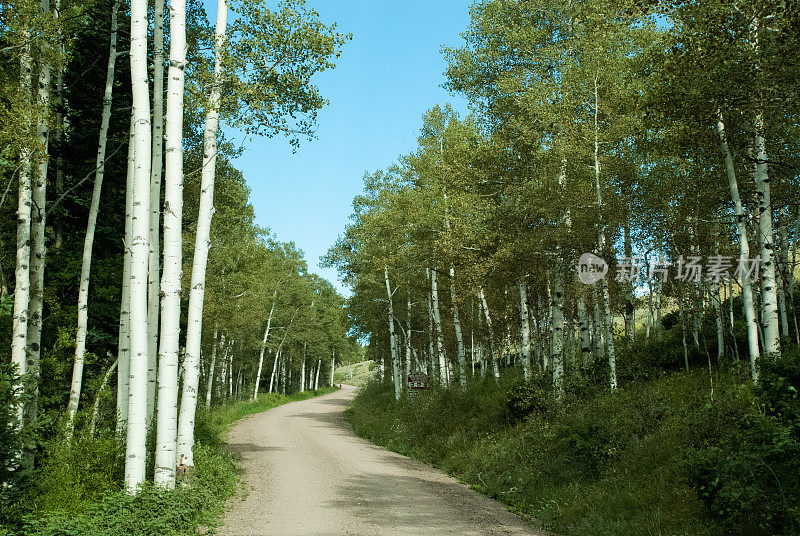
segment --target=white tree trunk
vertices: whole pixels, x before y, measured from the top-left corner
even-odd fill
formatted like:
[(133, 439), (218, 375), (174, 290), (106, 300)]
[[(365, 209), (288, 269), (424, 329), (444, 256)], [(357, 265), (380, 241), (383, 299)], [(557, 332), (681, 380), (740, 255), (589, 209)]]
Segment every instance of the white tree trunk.
[(493, 327), (490, 313), (484, 291), (482, 285), (479, 289), (479, 297), (482, 304), (488, 331), (490, 344), (490, 358), (492, 366), (492, 370), (495, 381), (498, 382), (500, 376), (497, 352), (494, 336)]
[[(273, 293), (273, 300), (269, 315), (260, 350), (259, 362), (256, 377), (253, 396), (253, 400), (257, 400), (263, 364), (264, 356), (272, 319), (276, 303), (277, 291), (276, 289)], [(272, 379), (271, 377), (270, 383), (272, 383)]]
[[(36, 135), (39, 145), (43, 150), (36, 159), (36, 170), (32, 187), (33, 208), (31, 222), (30, 299), (28, 315), (28, 330), (27, 334), (28, 364), (26, 371), (28, 378), (26, 390), (29, 396), (26, 412), (26, 421), (32, 421), (36, 416), (38, 405), (38, 386), (41, 346), (42, 321), (44, 298), (44, 274), (46, 259), (45, 229), (46, 223), (46, 192), (49, 157), (49, 114), (51, 75), (52, 68), (47, 58), (51, 47), (48, 40), (41, 44), (41, 55), (42, 59), (39, 69), (37, 96), (39, 111), (37, 115)], [(41, 0), (42, 13), (50, 13), (49, 0)], [(58, 6), (54, 10), (54, 15), (58, 18)]]
[(462, 387), (466, 386), (467, 377), (465, 348), (463, 338), (457, 302), (455, 279), (455, 271), (454, 266), (451, 262), (450, 269), (450, 290), (453, 313), (453, 319), (457, 343), (459, 372), (459, 380)]
[(405, 347), (405, 382), (412, 371), (412, 331), (411, 327), (412, 307), (410, 291), (407, 294), (407, 305), (406, 309), (407, 313), (406, 318)]
[[(739, 260), (740, 266), (748, 264), (750, 255), (749, 244), (747, 236), (746, 217), (739, 194), (734, 162), (728, 145), (722, 113), (718, 110), (718, 119), (716, 128), (720, 141), (720, 147), (724, 157), (727, 175), (737, 223), (737, 229), (739, 237), (740, 249)], [(754, 380), (758, 379), (758, 359), (760, 355), (758, 340), (758, 321), (755, 314), (752, 285), (749, 277), (744, 273), (741, 281), (743, 304), (747, 325), (749, 350), (750, 354), (751, 373)]]
[(150, 178), (150, 193), (149, 226), (150, 231), (148, 280), (148, 397), (147, 402), (148, 430), (152, 422), (156, 397), (158, 348), (160, 291), (160, 215), (161, 185), (163, 165), (164, 125), (163, 97), (164, 91), (164, 61), (163, 40), (164, 0), (154, 0), (154, 37), (153, 56), (154, 68), (153, 91), (152, 142)]
[(332, 352), (330, 371), (330, 382), (329, 386), (333, 387), (334, 383), (335, 360), (335, 353)]
[(784, 210), (778, 230), (779, 244), (776, 268), (778, 300), (780, 315), (780, 321), (782, 336), (789, 336), (788, 310), (787, 303), (788, 281), (789, 274), (788, 269), (788, 233), (786, 219), (788, 215)]
[(314, 381), (314, 385), (313, 389), (316, 391), (318, 389), (319, 383), (319, 374), (321, 366), (321, 361), (322, 363), (321, 357), (318, 361), (317, 368), (316, 366)]
[[(603, 277), (600, 281), (604, 314), (603, 322), (605, 327), (606, 353), (608, 360), (610, 374), (609, 378), (611, 391), (615, 390), (617, 386), (616, 369), (616, 359), (613, 328), (613, 319), (610, 308), (610, 299), (607, 279)], [(599, 123), (598, 119), (599, 113), (598, 79), (595, 75), (594, 82), (594, 95), (595, 99), (594, 114), (594, 127), (595, 133), (594, 156), (595, 182), (598, 211), (600, 218), (598, 245), (601, 250), (605, 247), (605, 225), (602, 213), (603, 205), (600, 178), (601, 169), (599, 155)]]
[(524, 379), (528, 381), (532, 378), (531, 363), (531, 351), (529, 315), (527, 301), (527, 285), (524, 279), (519, 281), (520, 303), (521, 337), (522, 341), (521, 350), (522, 355)]
[(179, 370), (180, 304), (182, 264), (183, 161), (182, 143), (184, 72), (187, 52), (186, 37), (186, 11), (185, 0), (171, 0), (170, 5), (170, 47), (167, 90), (165, 137), (165, 188), (163, 218), (163, 268), (160, 288), (161, 304), (158, 364), (157, 424), (154, 483), (170, 490), (174, 487), (176, 464), (178, 460), (177, 443), (177, 433)]
[(104, 174), (105, 156), (112, 101), (115, 66), (117, 50), (118, 11), (122, 0), (115, 0), (112, 6), (110, 36), (106, 83), (104, 93), (96, 163), (95, 179), (84, 242), (78, 299), (76, 345), (70, 394), (67, 413), (67, 435), (71, 438), (74, 419), (79, 403), (82, 386), (82, 379), (88, 322), (88, 295), (94, 237)]
[(441, 318), (439, 306), (437, 279), (437, 274), (436, 269), (429, 269), (431, 285), (431, 304), (433, 315), (434, 324), (436, 336), (436, 349), (438, 361), (440, 381), (445, 386), (449, 385), (450, 379), (447, 371), (446, 356), (444, 346), (443, 333), (441, 323)]
[(125, 485), (128, 492), (134, 492), (145, 481), (146, 459), (148, 377), (148, 309), (147, 294), (149, 243), (150, 169), (151, 160), (150, 99), (147, 61), (148, 5), (147, 0), (131, 0), (131, 33), (130, 56), (133, 102), (135, 155), (134, 160), (134, 196), (131, 253), (130, 294), (130, 379), (125, 474)]
[[(218, 330), (218, 324), (215, 322), (214, 339), (212, 353), (209, 369), (208, 378), (206, 384), (206, 397), (205, 402), (206, 408), (210, 408), (211, 404), (213, 384), (215, 376), (215, 369), (218, 346), (217, 342)], [(225, 333), (223, 331), (219, 345), (224, 351), (225, 345)]]
[(590, 327), (590, 323), (586, 307), (585, 299), (582, 295), (577, 298), (577, 309), (579, 325), (579, 330), (580, 346), (582, 358), (585, 363), (591, 354)]
[(303, 358), (302, 359), (301, 365), (300, 388), (301, 393), (305, 391), (306, 365), (306, 345), (304, 344)]
[(134, 177), (134, 164), (135, 150), (134, 135), (135, 127), (134, 118), (132, 113), (129, 130), (126, 190), (126, 203), (124, 241), (123, 270), (119, 327), (118, 338), (118, 360), (117, 418), (118, 430), (121, 434), (127, 427), (129, 397), (130, 345), (130, 282), (131, 260), (131, 246), (133, 234), (132, 225)]
[(117, 358), (107, 370), (102, 379), (94, 400), (91, 420), (90, 423), (90, 437), (94, 437), (96, 430), (97, 421), (99, 417), (99, 411), (102, 394), (109, 382), (110, 376), (112, 375), (118, 364), (118, 360)]
[(273, 391), (274, 380), (276, 379), (276, 374), (278, 362), (279, 362), (280, 355), (276, 350), (275, 354), (275, 358), (273, 364), (272, 372), (270, 376), (270, 381), (269, 386), (268, 393), (272, 393)]
[(563, 270), (560, 264), (557, 268), (551, 271), (552, 290), (551, 293), (551, 309), (552, 313), (551, 322), (551, 348), (552, 380), (555, 393), (557, 398), (562, 398), (564, 393), (564, 291)]
[(393, 301), (389, 278), (388, 267), (386, 264), (384, 267), (385, 283), (388, 302), (388, 315), (390, 342), (390, 348), (392, 360), (393, 372), (393, 377), (395, 393), (395, 398), (399, 400), (402, 392), (402, 388), (399, 351), (397, 347), (396, 336), (394, 322)]
[[(18, 374), (23, 375), (27, 373), (27, 344), (28, 316), (30, 297), (31, 209), (32, 205), (31, 164), (32, 153), (26, 139), (21, 146), (18, 185), (17, 232), (14, 301), (11, 349), (11, 362), (16, 366)], [(26, 116), (21, 119), (24, 125), (24, 135), (29, 134), (31, 117), (27, 113), (31, 108), (30, 102), (32, 83), (32, 64), (30, 44), (30, 30), (24, 27), (22, 38), (22, 49), (20, 59), (20, 93), (22, 97), (22, 109), (26, 112)], [(22, 426), (24, 406), (21, 402), (16, 409), (17, 425)]]
[(762, 114), (756, 115), (755, 126), (754, 146), (756, 159), (754, 176), (758, 197), (759, 225), (759, 235), (761, 239), (760, 255), (761, 259), (760, 267), (762, 299), (762, 320), (764, 327), (764, 351), (766, 355), (773, 356), (780, 353), (780, 343), (777, 294), (777, 285), (775, 273), (775, 254), (771, 202), (771, 188), (769, 180), (766, 145), (763, 134), (764, 130)]
[(206, 268), (210, 243), (210, 229), (213, 210), (213, 201), (217, 146), (217, 136), (219, 117), (219, 105), (222, 77), (222, 58), (227, 26), (227, 0), (218, 0), (215, 33), (215, 59), (214, 74), (206, 118), (204, 134), (200, 198), (189, 300), (185, 358), (184, 362), (185, 376), (181, 399), (178, 429), (178, 453), (185, 456), (185, 463), (190, 466), (194, 465), (193, 453), (194, 445), (194, 427), (197, 398), (204, 293)]

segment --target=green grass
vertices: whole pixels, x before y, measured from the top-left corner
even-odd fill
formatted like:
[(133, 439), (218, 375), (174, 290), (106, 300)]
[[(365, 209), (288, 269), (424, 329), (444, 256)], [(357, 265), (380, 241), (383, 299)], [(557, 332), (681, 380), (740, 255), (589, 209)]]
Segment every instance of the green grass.
[(710, 404), (707, 373), (700, 370), (689, 373), (674, 373), (651, 380), (635, 382), (612, 394), (601, 388), (559, 404), (531, 387), (525, 396), (538, 398), (532, 412), (522, 421), (516, 420), (511, 401), (515, 380), (507, 379), (498, 387), (492, 382), (470, 384), (466, 389), (432, 390), (395, 402), (390, 386), (373, 382), (358, 394), (346, 415), (356, 433), (376, 443), (438, 467), (489, 496), (505, 503), (511, 510), (534, 517), (555, 534), (569, 536), (690, 535), (714, 536), (738, 532), (709, 515), (701, 495), (692, 483), (687, 465), (704, 448), (722, 440), (744, 416), (751, 414), (755, 401), (752, 387), (741, 384), (732, 376), (715, 377), (715, 402)]
[(343, 383), (362, 388), (366, 386), (375, 376), (375, 366), (372, 360), (365, 361), (349, 365), (341, 365), (335, 370), (334, 377), (334, 383), (338, 384)]
[(26, 525), (23, 532), (15, 532), (9, 528), (0, 526), (0, 535), (62, 536), (186, 536), (201, 533), (212, 534), (220, 519), (226, 500), (235, 493), (239, 476), (233, 457), (225, 448), (226, 433), (229, 425), (246, 416), (264, 411), (289, 402), (303, 400), (335, 391), (336, 387), (328, 387), (315, 391), (308, 391), (287, 396), (276, 394), (262, 394), (257, 401), (238, 402), (206, 410), (198, 407), (196, 426), (195, 468), (191, 474), (171, 492), (148, 485), (133, 497), (121, 489), (121, 461), (117, 455), (122, 447), (111, 434), (92, 439), (78, 437), (71, 446), (60, 443), (51, 444), (41, 470), (26, 505)]

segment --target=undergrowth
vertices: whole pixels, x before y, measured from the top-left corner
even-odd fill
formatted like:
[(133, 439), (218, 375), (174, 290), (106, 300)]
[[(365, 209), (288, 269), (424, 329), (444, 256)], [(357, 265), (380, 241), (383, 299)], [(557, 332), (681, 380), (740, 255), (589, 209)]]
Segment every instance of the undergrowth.
[(586, 373), (583, 384), (570, 386), (564, 401), (555, 402), (545, 377), (526, 384), (515, 378), (471, 383), (465, 388), (432, 389), (395, 400), (391, 385), (374, 382), (358, 394), (346, 415), (356, 433), (380, 445), (435, 465), (517, 512), (532, 516), (559, 536), (698, 535), (706, 536), (798, 534), (800, 527), (800, 404), (796, 399), (800, 381), (800, 356), (788, 354), (772, 363), (762, 359), (762, 386), (756, 389), (737, 372), (714, 371), (714, 396), (712, 402), (708, 371), (663, 372), (632, 379), (614, 393), (591, 381), (591, 370)]
[(168, 491), (147, 485), (134, 496), (122, 490), (123, 461), (119, 455), (125, 446), (111, 432), (97, 437), (78, 436), (69, 444), (57, 440), (47, 446), (45, 458), (35, 480), (36, 484), (25, 501), (17, 506), (17, 517), (24, 519), (23, 532), (15, 532), (11, 526), (0, 526), (0, 535), (24, 534), (31, 536), (179, 536), (202, 533), (213, 534), (226, 501), (236, 490), (238, 474), (234, 459), (224, 446), (227, 427), (238, 419), (293, 401), (302, 400), (335, 391), (328, 387), (287, 396), (276, 394), (260, 394), (258, 401), (238, 402), (210, 409), (198, 408), (195, 433), (196, 437), (194, 470), (172, 490)]

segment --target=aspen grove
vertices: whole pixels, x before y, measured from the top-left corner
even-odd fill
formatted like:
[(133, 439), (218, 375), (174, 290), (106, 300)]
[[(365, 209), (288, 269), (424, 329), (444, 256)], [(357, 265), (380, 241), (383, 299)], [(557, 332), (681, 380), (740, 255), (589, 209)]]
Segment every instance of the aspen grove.
[[(331, 68), (348, 38), (301, 1), (218, 0), (215, 26), (210, 26), (202, 3), (194, 0), (91, 0), (17, 0), (0, 4), (0, 138), (0, 173), (3, 177), (0, 279), (5, 354), (0, 369), (3, 399), (0, 465), (0, 532), (17, 524), (27, 508), (20, 501), (38, 502), (36, 483), (55, 466), (56, 452), (77, 452), (96, 438), (111, 441), (107, 487), (90, 491), (96, 497), (122, 487), (133, 496), (149, 486), (169, 490), (181, 479), (190, 486), (195, 460), (196, 413), (204, 407), (257, 399), (266, 392), (288, 394), (331, 384), (336, 361), (353, 352), (342, 298), (330, 283), (309, 271), (301, 250), (257, 225), (244, 176), (231, 163), (254, 136), (286, 138), (294, 150), (314, 137), (317, 111), (328, 103), (314, 84), (314, 75)], [(244, 142), (228, 136), (228, 127), (248, 134)], [(300, 379), (313, 370), (313, 383)]]

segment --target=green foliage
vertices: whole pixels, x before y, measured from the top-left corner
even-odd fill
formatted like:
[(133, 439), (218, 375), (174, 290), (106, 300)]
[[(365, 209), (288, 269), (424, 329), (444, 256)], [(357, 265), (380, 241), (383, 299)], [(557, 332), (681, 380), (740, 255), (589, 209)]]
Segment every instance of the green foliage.
[(122, 490), (122, 466), (117, 463), (116, 454), (122, 446), (112, 434), (98, 438), (76, 437), (71, 445), (53, 441), (47, 448), (47, 456), (37, 480), (37, 487), (30, 500), (33, 504), (25, 531), (26, 536), (172, 536), (196, 534), (199, 528), (216, 526), (225, 501), (235, 492), (238, 476), (233, 457), (224, 448), (226, 427), (239, 419), (293, 401), (307, 399), (337, 390), (330, 387), (287, 396), (276, 394), (263, 394), (255, 401), (228, 404), (215, 409), (198, 411), (196, 429), (195, 466), (190, 476), (171, 491), (156, 488), (149, 484), (133, 497)]
[[(375, 382), (357, 396), (348, 415), (356, 433), (389, 448), (433, 464), (522, 513), (532, 515), (559, 535), (581, 535), (682, 534), (703, 535), (780, 533), (779, 501), (776, 478), (756, 459), (766, 461), (781, 478), (786, 505), (797, 505), (794, 443), (771, 416), (768, 424), (760, 417), (756, 398), (750, 386), (740, 384), (734, 374), (715, 375), (715, 402), (710, 404), (707, 372), (668, 373), (630, 383), (615, 393), (588, 388), (584, 396), (568, 396), (562, 404), (550, 403), (546, 391), (532, 384), (509, 383), (498, 388), (491, 383), (469, 383), (466, 389), (432, 390), (394, 401), (391, 390)], [(724, 519), (712, 513), (710, 500), (699, 487), (716, 481), (712, 503), (729, 513), (736, 505), (733, 499), (755, 498), (765, 493), (764, 515), (756, 514), (762, 506), (756, 502), (739, 505), (738, 512), (759, 519)], [(728, 456), (733, 445), (748, 446), (736, 459)], [(517, 407), (531, 410), (522, 421), (512, 418)], [(718, 447), (723, 439), (729, 445), (727, 454)], [(750, 481), (750, 496), (740, 491)], [(784, 455), (783, 465), (773, 465)], [(745, 472), (742, 463), (751, 464)]]
[(685, 466), (686, 475), (706, 507), (709, 515), (718, 521), (731, 534), (754, 535), (796, 534), (800, 526), (800, 426), (796, 389), (800, 388), (800, 354), (794, 349), (776, 359), (762, 358), (760, 381), (756, 391), (757, 399), (748, 401), (723, 399), (704, 409), (694, 426), (696, 445), (688, 451)]

